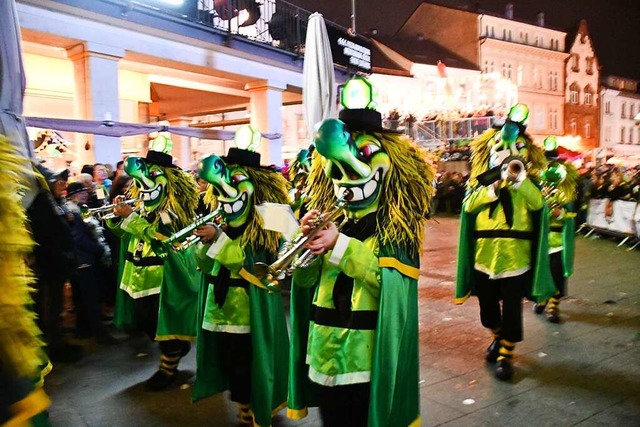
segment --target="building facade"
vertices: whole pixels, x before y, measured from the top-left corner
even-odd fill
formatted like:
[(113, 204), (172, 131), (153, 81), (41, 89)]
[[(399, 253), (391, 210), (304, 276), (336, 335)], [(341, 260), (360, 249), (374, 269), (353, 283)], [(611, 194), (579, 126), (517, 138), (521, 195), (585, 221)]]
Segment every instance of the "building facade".
[(565, 32), (550, 28), (544, 26), (544, 14), (538, 14), (536, 25), (513, 19), (513, 7), (508, 5), (505, 16), (497, 16), (477, 11), (456, 9), (425, 2), (421, 4), (398, 32), (406, 36), (418, 34), (439, 44), (472, 62), (485, 74), (497, 75), (505, 78), (517, 86), (517, 101), (527, 104), (530, 110), (528, 130), (539, 141), (550, 135), (563, 135), (565, 131), (564, 126), (564, 97), (565, 61), (568, 55), (565, 51)]
[(592, 149), (600, 145), (600, 98), (598, 89), (600, 80), (600, 67), (588, 29), (586, 20), (581, 20), (576, 34), (569, 49), (569, 55), (565, 67), (566, 76), (565, 91), (565, 133), (581, 142), (580, 146), (584, 149)]
[(638, 81), (615, 76), (608, 76), (602, 80), (600, 92), (601, 108), (600, 122), (601, 136), (601, 146), (609, 149), (618, 157), (640, 156), (640, 96), (637, 92), (638, 88)]

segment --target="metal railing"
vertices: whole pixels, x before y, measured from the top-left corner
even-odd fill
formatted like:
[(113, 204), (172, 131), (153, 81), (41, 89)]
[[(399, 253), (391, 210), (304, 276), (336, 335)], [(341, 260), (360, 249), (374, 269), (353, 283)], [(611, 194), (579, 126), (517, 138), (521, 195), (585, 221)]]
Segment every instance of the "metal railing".
[(383, 127), (388, 129), (400, 131), (412, 138), (417, 144), (430, 149), (436, 149), (447, 146), (453, 143), (459, 145), (467, 143), (490, 128), (501, 117), (495, 116), (484, 116), (461, 119), (454, 119), (422, 121), (409, 124), (400, 120), (383, 120)]

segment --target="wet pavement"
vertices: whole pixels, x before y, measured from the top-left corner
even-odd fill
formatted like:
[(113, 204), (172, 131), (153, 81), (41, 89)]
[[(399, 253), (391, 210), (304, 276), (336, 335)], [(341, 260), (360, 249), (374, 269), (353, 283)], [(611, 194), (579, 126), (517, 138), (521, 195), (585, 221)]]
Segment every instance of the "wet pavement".
[[(491, 337), (480, 324), (476, 299), (459, 306), (453, 305), (453, 284), (455, 273), (459, 220), (455, 217), (441, 217), (428, 222), (421, 269), (420, 290), (421, 409), (423, 426), (639, 426), (640, 419), (640, 250), (627, 251), (612, 239), (577, 237), (575, 274), (569, 281), (569, 296), (560, 304), (562, 320), (561, 324), (551, 324), (541, 315), (533, 314), (531, 302), (524, 302), (525, 339), (515, 349), (515, 375), (511, 382), (499, 382), (483, 359)], [(143, 337), (130, 337), (121, 332), (114, 332), (121, 342), (108, 346), (86, 345), (86, 357), (76, 364), (59, 364), (47, 378), (46, 388), (53, 400), (50, 416), (54, 426), (74, 427), (78, 426), (235, 426), (236, 408), (223, 394), (195, 403), (190, 401), (191, 383), (195, 367), (193, 350), (181, 363), (180, 381), (173, 388), (160, 392), (146, 392), (143, 383), (156, 369), (159, 357), (156, 347)], [(313, 408), (308, 417), (300, 421), (287, 420), (282, 411), (273, 421), (273, 426), (321, 426), (317, 412)]]

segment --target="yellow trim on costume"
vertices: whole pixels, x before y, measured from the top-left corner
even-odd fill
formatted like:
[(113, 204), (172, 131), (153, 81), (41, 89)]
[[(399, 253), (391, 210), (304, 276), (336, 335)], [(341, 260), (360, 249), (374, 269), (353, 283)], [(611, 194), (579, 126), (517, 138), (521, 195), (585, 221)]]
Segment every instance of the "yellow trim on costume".
[(156, 335), (155, 340), (156, 341), (180, 340), (183, 341), (195, 342), (196, 338), (195, 336), (181, 335)]
[(274, 416), (283, 409), (287, 407), (287, 402), (285, 401), (278, 406), (272, 410), (272, 417)]
[(267, 288), (256, 276), (249, 272), (244, 268), (242, 268), (239, 273), (240, 276), (245, 280), (254, 285), (258, 287), (266, 290)]
[(410, 427), (419, 427), (421, 423), (421, 419), (419, 415), (409, 426)]
[(380, 257), (378, 265), (382, 268), (386, 267), (389, 268), (394, 268), (402, 274), (412, 279), (419, 280), (420, 271), (418, 268), (405, 264), (401, 262), (395, 258), (391, 257)]
[(2, 427), (16, 427), (25, 425), (32, 418), (47, 409), (51, 405), (51, 401), (44, 391), (43, 389), (38, 389), (27, 396), (23, 399), (11, 405), (11, 412), (14, 414), (11, 419), (3, 424)]
[(566, 212), (565, 218), (571, 219), (569, 218), (574, 218), (578, 215), (577, 214), (572, 212), (568, 212), (567, 214)]
[(304, 418), (308, 415), (308, 408), (306, 407), (301, 409), (296, 409), (288, 408), (287, 411), (287, 418), (289, 418), (295, 420), (300, 420)]
[(455, 298), (454, 300), (454, 304), (458, 305), (462, 304), (467, 301), (470, 297), (471, 296), (471, 292), (469, 291), (466, 295), (460, 298)]

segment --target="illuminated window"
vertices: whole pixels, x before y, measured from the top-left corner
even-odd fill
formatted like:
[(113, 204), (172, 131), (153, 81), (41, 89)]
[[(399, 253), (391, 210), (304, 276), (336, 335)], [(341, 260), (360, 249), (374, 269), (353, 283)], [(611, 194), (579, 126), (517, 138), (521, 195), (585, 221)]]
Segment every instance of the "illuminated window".
[(570, 89), (570, 102), (573, 104), (578, 104), (579, 102), (579, 89), (578, 85), (575, 82), (571, 84)]
[(587, 85), (584, 90), (584, 101), (585, 105), (591, 106), (593, 103), (593, 90), (590, 85)]
[(621, 118), (626, 118), (626, 103), (623, 102), (621, 105)]
[(607, 114), (611, 114), (611, 103), (610, 101), (606, 101), (605, 104), (605, 113)]
[(626, 138), (626, 128), (624, 127), (621, 128), (620, 142), (623, 143)]
[(584, 126), (584, 130), (585, 138), (591, 138), (591, 125), (588, 121)]
[(630, 106), (629, 118), (633, 119), (635, 116), (635, 104), (631, 103)]
[(571, 119), (569, 123), (570, 132), (572, 135), (576, 135), (577, 131), (577, 123), (576, 119)]

